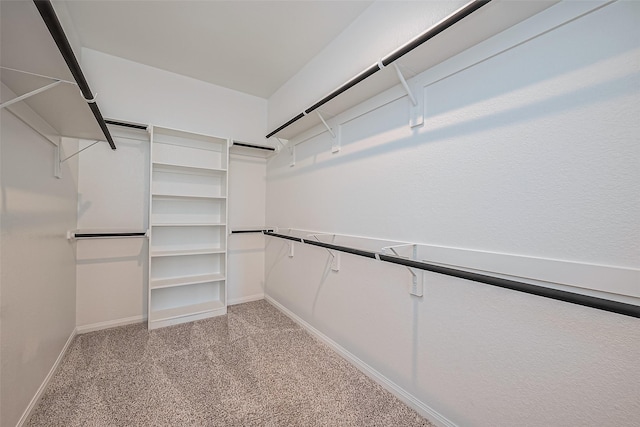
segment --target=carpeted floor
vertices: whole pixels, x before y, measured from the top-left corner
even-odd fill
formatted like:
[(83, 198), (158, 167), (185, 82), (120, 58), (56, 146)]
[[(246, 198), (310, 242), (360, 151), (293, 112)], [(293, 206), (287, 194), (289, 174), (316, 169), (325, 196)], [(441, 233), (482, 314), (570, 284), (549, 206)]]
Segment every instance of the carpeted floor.
[(432, 426), (429, 422), (360, 372), (264, 300), (230, 307), (226, 316), (150, 331), (142, 323), (77, 336), (28, 423), (29, 426), (283, 426)]

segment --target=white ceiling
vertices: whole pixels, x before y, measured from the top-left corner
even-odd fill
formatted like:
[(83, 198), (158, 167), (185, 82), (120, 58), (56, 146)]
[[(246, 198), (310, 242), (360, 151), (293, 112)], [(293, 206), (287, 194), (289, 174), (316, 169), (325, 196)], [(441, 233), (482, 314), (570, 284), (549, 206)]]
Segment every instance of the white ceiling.
[(81, 43), (85, 47), (257, 96), (267, 98), (308, 62), (370, 5), (372, 1), (275, 1), (271, 0), (255, 1), (195, 1), (189, 0), (157, 1), (99, 1), (67, 1), (66, 5)]

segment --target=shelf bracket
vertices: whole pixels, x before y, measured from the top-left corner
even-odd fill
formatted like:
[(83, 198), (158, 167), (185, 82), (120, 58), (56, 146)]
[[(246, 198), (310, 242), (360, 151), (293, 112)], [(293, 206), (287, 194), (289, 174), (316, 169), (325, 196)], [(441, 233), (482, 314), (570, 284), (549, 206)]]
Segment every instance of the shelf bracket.
[(57, 86), (64, 82), (61, 80), (56, 80), (56, 81), (37, 89), (19, 96), (10, 100), (0, 104), (0, 109), (6, 107), (40, 93), (50, 89)]
[(394, 68), (398, 77), (410, 100), (413, 106), (417, 106), (417, 102), (413, 94), (408, 85), (406, 80), (403, 75), (396, 63), (393, 63)]
[(293, 147), (290, 147), (291, 160), (289, 164), (290, 167), (294, 167), (296, 163), (296, 154), (295, 145), (291, 146)]
[(282, 140), (278, 137), (274, 137), (279, 145), (276, 147), (277, 151), (279, 151), (287, 146), (286, 145), (286, 144), (282, 142)]
[[(417, 269), (410, 267), (406, 267), (412, 276), (412, 281), (409, 293), (414, 296), (421, 297), (424, 295), (424, 284), (426, 279), (426, 275), (424, 274), (424, 270)], [(397, 245), (385, 247), (382, 249), (382, 253), (391, 253), (396, 256), (403, 257), (397, 251), (396, 249), (404, 247), (412, 247), (412, 260), (417, 260), (417, 244), (404, 244), (402, 245)]]
[(53, 161), (54, 165), (54, 177), (58, 179), (61, 179), (61, 174), (60, 149), (60, 145), (55, 145), (54, 148), (54, 157)]
[(60, 159), (59, 162), (61, 164), (73, 157), (77, 155), (83, 151), (93, 146), (99, 142), (103, 142), (101, 140), (97, 140), (95, 141), (86, 147), (70, 155), (63, 159)]
[(295, 152), (295, 145), (291, 145), (283, 143), (281, 139), (277, 137), (275, 137), (279, 145), (278, 147), (280, 151), (282, 148), (287, 148), (290, 154), (291, 158), (289, 165), (291, 167), (295, 166), (296, 161)]
[[(330, 249), (326, 249), (332, 258), (331, 266), (331, 270), (337, 273), (340, 269), (341, 262), (340, 261), (340, 253), (336, 251)], [(307, 236), (314, 238), (316, 241), (321, 242), (318, 237), (322, 235), (328, 235), (332, 236), (332, 244), (335, 239), (335, 234), (311, 234)]]
[(328, 124), (322, 115), (319, 110), (316, 110), (317, 114), (321, 121), (332, 137), (333, 139), (332, 150), (330, 152), (335, 153), (340, 151), (340, 131), (338, 132), (338, 136), (336, 136), (336, 135), (332, 129)]
[(410, 112), (410, 117), (409, 121), (410, 127), (415, 127), (423, 125), (424, 121), (423, 107), (423, 103), (422, 99), (418, 100), (414, 95), (414, 94), (401, 71), (395, 62), (393, 64), (398, 78), (409, 98), (411, 103)]
[(294, 256), (294, 248), (295, 243), (291, 241), (287, 243), (289, 243), (289, 251), (288, 256), (289, 258), (293, 258)]

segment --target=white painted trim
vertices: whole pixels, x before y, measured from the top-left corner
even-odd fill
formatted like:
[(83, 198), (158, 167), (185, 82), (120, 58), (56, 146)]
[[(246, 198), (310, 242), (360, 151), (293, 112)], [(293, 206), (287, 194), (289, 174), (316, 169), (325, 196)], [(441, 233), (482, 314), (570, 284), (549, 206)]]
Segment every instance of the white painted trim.
[(106, 329), (138, 323), (141, 323), (147, 320), (147, 316), (139, 315), (126, 318), (117, 319), (85, 325), (77, 326), (77, 333), (80, 334)]
[(34, 409), (35, 409), (48, 385), (58, 369), (67, 351), (78, 332), (77, 328), (74, 328), (49, 372), (36, 392), (34, 396), (18, 421), (16, 427), (21, 427), (27, 423)]
[(239, 298), (229, 299), (227, 303), (228, 306), (240, 304), (250, 302), (261, 300), (265, 298), (265, 294), (263, 292), (257, 294), (241, 297)]
[(404, 403), (426, 418), (438, 427), (457, 427), (457, 425), (411, 394), (357, 357), (282, 305), (270, 296), (265, 294), (265, 300), (271, 304), (301, 326), (316, 338), (328, 346), (370, 378), (383, 387)]

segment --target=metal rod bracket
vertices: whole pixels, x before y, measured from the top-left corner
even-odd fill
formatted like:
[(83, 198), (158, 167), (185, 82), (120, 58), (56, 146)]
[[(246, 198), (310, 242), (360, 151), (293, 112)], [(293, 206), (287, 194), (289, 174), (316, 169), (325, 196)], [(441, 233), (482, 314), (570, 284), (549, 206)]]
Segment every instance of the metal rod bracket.
[(400, 81), (410, 100), (412, 105), (415, 106), (417, 105), (417, 102), (407, 82), (399, 68), (396, 63), (392, 64)]
[(414, 92), (410, 87), (401, 71), (396, 63), (392, 63), (395, 70), (399, 80), (408, 96), (411, 102), (409, 122), (410, 127), (415, 127), (420, 126), (424, 124), (424, 118), (423, 97), (416, 98), (414, 95)]
[(332, 148), (331, 152), (336, 153), (340, 151), (340, 143), (341, 131), (340, 133), (341, 128), (339, 125), (338, 130), (338, 135), (335, 134), (333, 130), (328, 124), (318, 109), (316, 112), (322, 123), (328, 131), (332, 137), (333, 139)]
[[(425, 271), (408, 266), (406, 267), (412, 276), (412, 281), (409, 292), (410, 294), (421, 298), (424, 294), (424, 286), (426, 278)], [(399, 245), (387, 246), (382, 249), (382, 253), (387, 254), (391, 253), (396, 256), (403, 257), (397, 251), (397, 249), (402, 248), (411, 247), (412, 251), (411, 259), (417, 262), (417, 244), (403, 244)]]
[(289, 249), (288, 256), (289, 258), (293, 258), (294, 256), (294, 247), (295, 243), (293, 241), (289, 241), (288, 243), (289, 245)]
[[(341, 264), (340, 259), (340, 253), (336, 251), (326, 248), (329, 254), (332, 258), (331, 263), (331, 270), (337, 273), (340, 269)], [(328, 236), (332, 236), (332, 244), (335, 239), (335, 234), (329, 234), (322, 233), (318, 234), (311, 234), (307, 236), (314, 238), (316, 241), (321, 242), (318, 237), (323, 235)]]
[(296, 156), (295, 145), (294, 145), (290, 147), (291, 160), (289, 164), (290, 167), (294, 167), (296, 163)]
[(0, 105), (0, 109), (6, 107), (40, 93), (57, 86), (64, 82), (61, 80), (56, 80), (56, 81), (34, 90), (24, 94), (5, 102)]
[(73, 157), (77, 155), (83, 151), (95, 145), (99, 142), (101, 142), (101, 140), (97, 140), (95, 141), (86, 147), (70, 155), (63, 159), (60, 159), (59, 162), (61, 164)]

